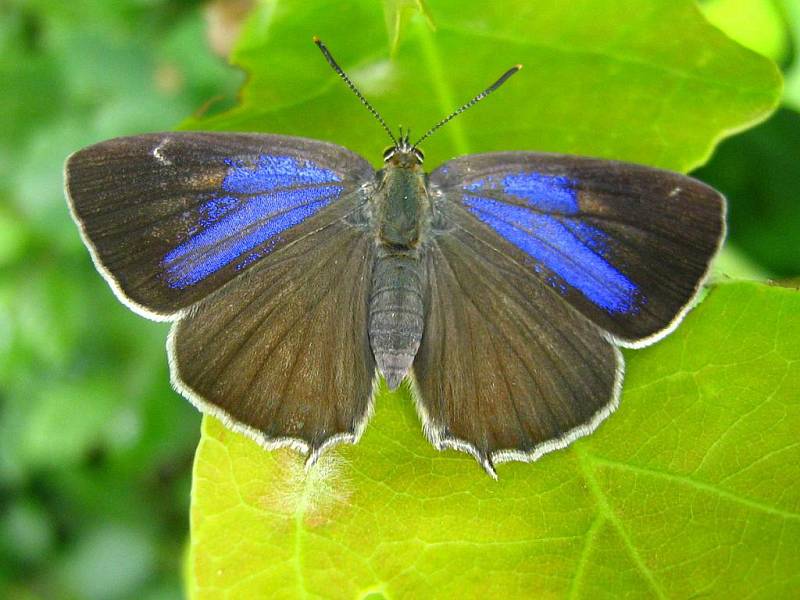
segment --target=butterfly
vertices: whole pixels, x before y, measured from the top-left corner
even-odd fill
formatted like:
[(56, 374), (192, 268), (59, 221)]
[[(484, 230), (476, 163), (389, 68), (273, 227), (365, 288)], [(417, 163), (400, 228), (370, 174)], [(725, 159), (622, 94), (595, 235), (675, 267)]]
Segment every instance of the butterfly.
[(497, 462), (534, 460), (593, 431), (617, 407), (625, 369), (620, 347), (643, 347), (670, 333), (694, 303), (725, 234), (725, 200), (716, 190), (684, 175), (633, 164), (575, 156), (526, 152), (501, 152), (457, 157), (426, 174), (419, 143), (441, 126), (488, 95), (520, 69), (519, 64), (412, 144), (407, 133), (396, 137), (318, 39), (314, 39), (328, 62), (393, 139), (379, 171), (350, 150), (327, 142), (281, 135), (175, 132), (117, 138), (82, 149), (68, 158), (65, 173), (68, 204), (96, 266), (121, 301), (146, 318), (174, 322), (167, 342), (173, 387), (199, 408), (269, 449), (288, 445), (306, 454), (310, 465), (332, 444), (358, 441), (371, 414), (379, 374), (393, 390), (407, 379), (427, 438), (437, 448), (469, 452), (495, 478)]

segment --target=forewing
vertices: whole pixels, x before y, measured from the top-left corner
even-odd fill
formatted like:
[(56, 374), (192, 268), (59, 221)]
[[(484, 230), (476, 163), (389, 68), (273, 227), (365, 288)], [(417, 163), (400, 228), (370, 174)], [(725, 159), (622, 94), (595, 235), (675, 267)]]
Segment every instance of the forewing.
[(534, 460), (544, 453), (566, 446), (574, 439), (591, 431), (616, 407), (623, 371), (621, 352), (595, 326), (521, 266), (494, 252), (481, 256), (473, 252), (471, 233), (456, 229), (438, 236), (430, 245), (427, 254), (428, 289), (426, 322), (421, 345), (414, 363), (417, 405), (428, 437), (438, 448), (453, 448), (471, 453), (494, 476), (493, 463), (509, 460)]
[(113, 139), (78, 151), (69, 158), (64, 169), (69, 205), (98, 268), (121, 299), (137, 312), (154, 319), (172, 319), (183, 309), (206, 297), (255, 263), (311, 233), (320, 230), (354, 209), (367, 198), (358, 191), (375, 177), (367, 161), (343, 148), (319, 141), (275, 135), (195, 133), (184, 132), (153, 134)]
[(449, 224), (472, 238), (470, 244), (478, 255), (500, 254), (540, 281), (624, 345), (641, 346), (659, 339), (675, 326), (695, 298), (724, 235), (724, 197), (699, 181), (679, 174), (626, 163), (569, 156), (514, 152), (470, 156), (450, 161), (431, 174), (430, 181), (435, 207)]
[(366, 317), (373, 244), (367, 233), (341, 221), (282, 250), (267, 266), (261, 262), (202, 302), (174, 326), (168, 343), (173, 385), (202, 410), (222, 419), (227, 425), (250, 436), (268, 448), (285, 444), (310, 453), (312, 461), (328, 443), (356, 440), (366, 422), (371, 399), (374, 362), (368, 341)]

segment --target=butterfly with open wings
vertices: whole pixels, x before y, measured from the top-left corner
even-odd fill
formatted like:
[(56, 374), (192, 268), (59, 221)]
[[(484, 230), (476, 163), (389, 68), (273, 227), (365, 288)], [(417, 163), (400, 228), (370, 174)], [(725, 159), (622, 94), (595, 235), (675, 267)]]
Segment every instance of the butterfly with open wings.
[(498, 462), (531, 461), (593, 431), (617, 406), (625, 367), (619, 347), (641, 347), (659, 340), (677, 326), (696, 298), (724, 236), (725, 199), (711, 187), (680, 174), (627, 163), (573, 156), (523, 152), (492, 153), (455, 158), (426, 175), (419, 145), (431, 133), (502, 85), (519, 65), (411, 144), (407, 134), (396, 137), (319, 41), (315, 41), (330, 64), (384, 127), (393, 142), (378, 173), (360, 156), (332, 143), (279, 135), (179, 132), (117, 138), (85, 148), (68, 157), (65, 176), (69, 206), (95, 264), (122, 302), (146, 318), (174, 321), (167, 346), (173, 386), (196, 406), (268, 448), (288, 445), (306, 454), (310, 465), (333, 443), (358, 441), (370, 416), (379, 374), (392, 389), (409, 380), (426, 437), (439, 449), (452, 448), (472, 454), (492, 477)]

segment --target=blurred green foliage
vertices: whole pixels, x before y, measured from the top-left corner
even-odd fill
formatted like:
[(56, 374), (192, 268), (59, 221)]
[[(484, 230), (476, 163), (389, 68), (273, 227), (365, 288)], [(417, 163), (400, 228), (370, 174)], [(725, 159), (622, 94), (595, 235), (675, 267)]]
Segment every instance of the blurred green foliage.
[[(714, 0), (708, 3), (717, 10), (727, 3), (730, 16), (722, 17), (722, 23), (736, 22), (738, 39), (752, 40), (753, 49), (769, 53), (782, 65), (787, 75), (783, 108), (762, 124), (722, 143), (708, 164), (696, 173), (698, 177), (723, 191), (729, 198), (729, 240), (745, 256), (760, 268), (766, 276), (782, 279), (792, 279), (800, 275), (800, 169), (797, 164), (800, 153), (800, 61), (800, 3), (795, 0), (745, 0)], [(756, 7), (747, 14), (748, 18), (736, 17), (743, 4)], [(773, 43), (764, 42), (764, 30), (772, 32)]]
[(800, 275), (800, 169), (798, 165), (800, 154), (800, 114), (788, 108), (782, 108), (764, 123), (722, 143), (708, 165), (697, 171), (696, 176), (726, 193), (731, 205), (728, 218), (729, 237), (744, 254), (761, 267), (764, 272), (774, 278), (791, 278)]
[(165, 325), (146, 322), (122, 307), (94, 271), (67, 212), (62, 191), (62, 165), (66, 155), (80, 147), (113, 136), (170, 128), (214, 97), (232, 98), (244, 77), (208, 49), (202, 3), (162, 0), (74, 0), (32, 0), (0, 3), (0, 246), (0, 598), (121, 598), (181, 598), (179, 568), (186, 538), (190, 466), (198, 435), (199, 415), (170, 390), (164, 352)]
[[(163, 346), (167, 327), (140, 319), (119, 304), (93, 268), (68, 215), (61, 189), (63, 159), (71, 152), (92, 142), (120, 135), (171, 128), (199, 110), (219, 112), (232, 105), (243, 75), (213, 54), (207, 41), (204, 2), (172, 0), (7, 0), (0, 4), (0, 263), (0, 598), (168, 599), (181, 597), (179, 573), (188, 526), (189, 470), (198, 435), (199, 415), (170, 389)], [(747, 0), (757, 18), (736, 18), (744, 3), (737, 0), (707, 8), (716, 22), (738, 40), (779, 61), (787, 75), (786, 108), (756, 129), (726, 141), (701, 175), (731, 197), (731, 246), (750, 272), (791, 278), (800, 275), (797, 139), (800, 98), (800, 11), (795, 0)], [(391, 25), (406, 23), (417, 1), (391, 0), (398, 14), (386, 13), (386, 30), (367, 32), (357, 40), (336, 44), (337, 56), (360, 52), (363, 45), (380, 54), (397, 43)], [(317, 57), (313, 72), (297, 71), (297, 78), (311, 86), (334, 84)], [(432, 150), (446, 155), (454, 138), (445, 135)], [(357, 147), (365, 135), (357, 131), (338, 141)], [(325, 31), (324, 18), (308, 13), (307, 18)], [(264, 53), (263, 47), (240, 47), (239, 52)], [(219, 117), (219, 124), (237, 117), (235, 111)], [(249, 22), (251, 28), (265, 28), (269, 23)], [(286, 58), (279, 53), (267, 58), (277, 62)]]

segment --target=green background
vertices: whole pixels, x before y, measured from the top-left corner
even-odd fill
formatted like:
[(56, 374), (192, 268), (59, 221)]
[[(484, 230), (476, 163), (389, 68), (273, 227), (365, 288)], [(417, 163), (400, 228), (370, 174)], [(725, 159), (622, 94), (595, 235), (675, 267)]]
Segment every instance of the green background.
[[(237, 93), (247, 77), (209, 44), (209, 28), (219, 35), (221, 18), (236, 22), (240, 3), (154, 0), (13, 0), (0, 5), (0, 407), (0, 598), (180, 598), (188, 533), (192, 460), (200, 432), (199, 414), (170, 390), (163, 345), (167, 327), (140, 319), (119, 304), (93, 268), (68, 216), (61, 189), (63, 159), (72, 151), (103, 138), (178, 127), (269, 130), (330, 139), (376, 159), (385, 145), (380, 131), (328, 70), (310, 43), (310, 32), (323, 37), (392, 124), (402, 122), (420, 130), (517, 61), (526, 69), (494, 97), (425, 145), (430, 166), (456, 153), (519, 148), (569, 151), (634, 160), (681, 170), (699, 169), (694, 173), (730, 198), (730, 236), (716, 278), (794, 281), (800, 276), (800, 167), (800, 59), (800, 10), (793, 1), (717, 0), (702, 3), (707, 16), (735, 40), (776, 61), (787, 77), (780, 108), (766, 121), (713, 147), (718, 138), (768, 116), (777, 94), (776, 80), (758, 57), (712, 35), (698, 19), (696, 32), (669, 30), (673, 15), (628, 15), (623, 2), (589, 0), (573, 3), (569, 23), (547, 2), (481, 3), (486, 13), (457, 10), (455, 2), (398, 0), (352, 2), (262, 2), (246, 25), (233, 57), (250, 75), (237, 103)], [(797, 380), (797, 353), (781, 332), (797, 320), (796, 293), (786, 289), (765, 298), (762, 286), (731, 284), (715, 290), (700, 315), (742, 310), (754, 336), (785, 347), (773, 363), (762, 347), (741, 349), (733, 342), (743, 331), (703, 331), (703, 321), (685, 324), (697, 356), (723, 345), (730, 357), (721, 378), (743, 377), (735, 386), (789, 398), (785, 390), (761, 388), (766, 372)], [(404, 448), (391, 449), (372, 462), (369, 447), (382, 448), (381, 436), (406, 436), (417, 458), (452, 485), (486, 486), (467, 461), (429, 455), (415, 420), (401, 410), (394, 421), (378, 413), (371, 438), (341, 454), (372, 469), (366, 483), (351, 475), (340, 487), (349, 495), (391, 479), (386, 464), (418, 469)], [(607, 476), (614, 464), (632, 462), (604, 439), (642, 430), (641, 413), (620, 414), (592, 440), (562, 460), (598, 467), (583, 490), (634, 507), (638, 480)], [(213, 481), (214, 447), (225, 434), (206, 422), (193, 511), (195, 534), (189, 559), (189, 587), (197, 594), (230, 581), (208, 582), (215, 571), (197, 572), (205, 548), (220, 547), (219, 533), (200, 527), (203, 516), (217, 512), (235, 485), (216, 493), (200, 483)], [(582, 576), (646, 596), (686, 597), (693, 589), (664, 586), (666, 575), (648, 568), (648, 547), (664, 553), (663, 538), (650, 536), (635, 554), (641, 564), (612, 566), (625, 553), (607, 549), (608, 572), (581, 561)], [(545, 462), (500, 468), (502, 488), (490, 488), (491, 503), (522, 490), (541, 503), (514, 509), (542, 512), (548, 490), (573, 480)], [(339, 566), (357, 575), (336, 589), (355, 597), (373, 590), (393, 597), (420, 584), (412, 575), (388, 582), (366, 559)], [(652, 58), (615, 74), (595, 52), (623, 16), (640, 35), (612, 50)], [(717, 539), (738, 518), (732, 514), (694, 535), (715, 547), (747, 543), (755, 550), (777, 531), (757, 520), (741, 539)], [(641, 360), (628, 353), (630, 379), (623, 402), (648, 397), (648, 363), (655, 370), (665, 357), (643, 352)], [(771, 560), (773, 589), (742, 578), (751, 589), (779, 596), (798, 590), (798, 581), (783, 577), (798, 554), (775, 553)], [(424, 498), (442, 485), (423, 479), (415, 491), (418, 503), (405, 506), (404, 527), (419, 526), (422, 510), (451, 511)], [(560, 576), (551, 549), (534, 554), (542, 572), (556, 574), (542, 586), (555, 596), (581, 593), (583, 583), (547, 587)], [(270, 487), (292, 476), (284, 470), (269, 471), (270, 458), (231, 441), (228, 450), (264, 461), (256, 471)], [(601, 520), (587, 520), (588, 534), (602, 540), (622, 532), (610, 503)], [(702, 65), (680, 65), (688, 39), (694, 49), (720, 48), (727, 58)], [(510, 554), (492, 577), (524, 588), (526, 571)], [(761, 479), (781, 480), (770, 471), (741, 484), (746, 496), (780, 504), (770, 490), (756, 490)], [(736, 438), (768, 454), (784, 441), (777, 432)], [(430, 564), (444, 577), (454, 568), (463, 571), (478, 559), (462, 548), (453, 548), (453, 565)], [(692, 77), (651, 77), (650, 67), (663, 63), (692, 70)], [(332, 555), (359, 524), (342, 518), (343, 531), (330, 533)], [(719, 379), (690, 376), (701, 398), (711, 397)], [(765, 577), (770, 570), (731, 561), (728, 568)], [(728, 392), (729, 412), (757, 410)], [(685, 434), (700, 439), (721, 424), (698, 419), (704, 427)], [(661, 454), (637, 469), (676, 467)], [(509, 126), (511, 107), (531, 107), (525, 118)], [(480, 28), (492, 44), (464, 44)], [(301, 595), (326, 586), (310, 575)], [(725, 469), (711, 461), (705, 487)], [(261, 535), (282, 534), (282, 516)], [(767, 362), (748, 364), (748, 352), (761, 352)], [(704, 580), (704, 591), (718, 597), (724, 590)], [(514, 41), (518, 27), (525, 27), (531, 41)], [(470, 502), (460, 499), (458, 513), (468, 519)], [(488, 6), (517, 6), (511, 16)], [(798, 510), (778, 507), (794, 523)], [(227, 532), (243, 523), (240, 517), (225, 523)], [(231, 41), (236, 32), (222, 27), (223, 37)], [(316, 494), (339, 498), (336, 488)], [(630, 575), (612, 583), (610, 572)], [(783, 421), (760, 415), (759, 424)], [(680, 386), (670, 373), (659, 379)], [(783, 320), (759, 316), (777, 311)], [(627, 517), (646, 519), (628, 507)], [(384, 393), (384, 405), (399, 400)], [(511, 593), (501, 586), (486, 592)]]

